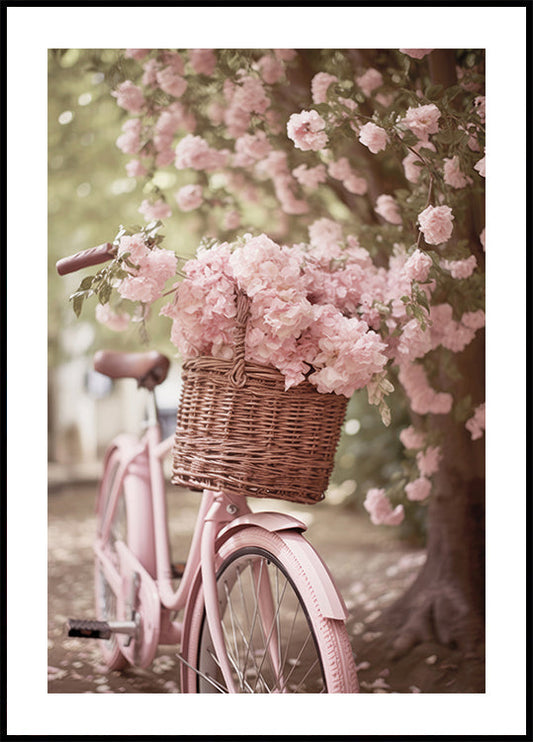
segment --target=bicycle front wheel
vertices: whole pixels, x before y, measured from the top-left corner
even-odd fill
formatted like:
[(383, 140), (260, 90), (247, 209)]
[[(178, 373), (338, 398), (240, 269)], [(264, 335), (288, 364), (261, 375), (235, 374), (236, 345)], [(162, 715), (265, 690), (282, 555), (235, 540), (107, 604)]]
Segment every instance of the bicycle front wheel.
[[(344, 621), (325, 617), (320, 610), (316, 590), (292, 551), (278, 534), (255, 527), (250, 527), (236, 533), (223, 544), (218, 555), (217, 586), (223, 632), (235, 686), (240, 693), (353, 693), (358, 691), (356, 671)], [(182, 692), (193, 693), (228, 692), (220, 670), (207, 623), (202, 588), (198, 583), (185, 619), (182, 673)]]

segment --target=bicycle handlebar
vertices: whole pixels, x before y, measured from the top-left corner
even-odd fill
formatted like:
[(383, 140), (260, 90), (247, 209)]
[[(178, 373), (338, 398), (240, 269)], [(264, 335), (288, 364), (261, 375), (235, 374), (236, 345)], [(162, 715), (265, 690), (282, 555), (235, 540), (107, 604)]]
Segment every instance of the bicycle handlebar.
[(79, 270), (83, 268), (106, 262), (112, 259), (115, 255), (115, 248), (110, 242), (85, 250), (81, 251), (71, 256), (60, 259), (56, 264), (57, 273), (62, 276)]

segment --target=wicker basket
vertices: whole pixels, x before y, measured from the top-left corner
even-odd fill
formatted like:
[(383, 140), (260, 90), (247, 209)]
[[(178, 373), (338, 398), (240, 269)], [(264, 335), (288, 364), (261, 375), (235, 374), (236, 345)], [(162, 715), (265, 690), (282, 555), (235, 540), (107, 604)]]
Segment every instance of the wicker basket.
[(223, 490), (249, 496), (274, 498), (312, 504), (323, 499), (331, 471), (348, 400), (342, 395), (320, 393), (307, 380), (285, 391), (283, 374), (270, 367), (251, 364), (244, 362), (244, 341), (248, 304), (246, 297), (239, 293), (236, 338), (234, 359), (230, 362), (202, 356), (185, 363), (183, 369), (183, 383), (174, 442), (172, 483), (192, 489), (205, 489)]

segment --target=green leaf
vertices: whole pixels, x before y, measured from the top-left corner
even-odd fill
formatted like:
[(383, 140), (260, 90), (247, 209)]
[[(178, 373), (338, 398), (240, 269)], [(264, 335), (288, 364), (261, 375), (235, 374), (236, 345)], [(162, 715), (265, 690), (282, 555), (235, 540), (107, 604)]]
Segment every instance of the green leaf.
[(426, 97), (431, 100), (435, 100), (439, 99), (442, 95), (444, 89), (441, 84), (433, 84), (428, 86), (426, 90)]
[(79, 287), (79, 290), (86, 290), (90, 289), (93, 283), (94, 277), (95, 276), (88, 276), (84, 278), (83, 279)]
[(109, 300), (111, 295), (112, 289), (111, 284), (105, 283), (100, 290), (98, 294), (98, 299), (101, 304), (106, 304)]
[(72, 296), (73, 304), (73, 309), (77, 317), (79, 318), (82, 310), (83, 302), (84, 298), (84, 294), (78, 294)]

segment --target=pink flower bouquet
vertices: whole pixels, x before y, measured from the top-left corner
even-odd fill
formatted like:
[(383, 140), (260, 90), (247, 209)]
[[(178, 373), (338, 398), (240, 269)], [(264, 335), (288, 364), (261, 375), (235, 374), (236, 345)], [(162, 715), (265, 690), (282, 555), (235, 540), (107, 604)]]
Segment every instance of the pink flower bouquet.
[(224, 243), (198, 249), (197, 257), (185, 264), (186, 279), (177, 284), (174, 301), (162, 309), (162, 313), (172, 319), (171, 339), (185, 359), (206, 355), (229, 360), (233, 354), (236, 311), (235, 293), (238, 289), (248, 295), (250, 306), (245, 342), (246, 360), (278, 369), (284, 375), (286, 389), (308, 379), (322, 393), (334, 392), (350, 397), (356, 389), (363, 388), (382, 372), (387, 361), (386, 346), (378, 334), (356, 312), (348, 313), (348, 307), (355, 309), (358, 302), (353, 290), (346, 289), (354, 277), (363, 280), (362, 262), (365, 251), (358, 247), (344, 252), (344, 267), (335, 271), (330, 268), (331, 249), (311, 245), (281, 246), (262, 233), (254, 237), (247, 235), (237, 243)]

